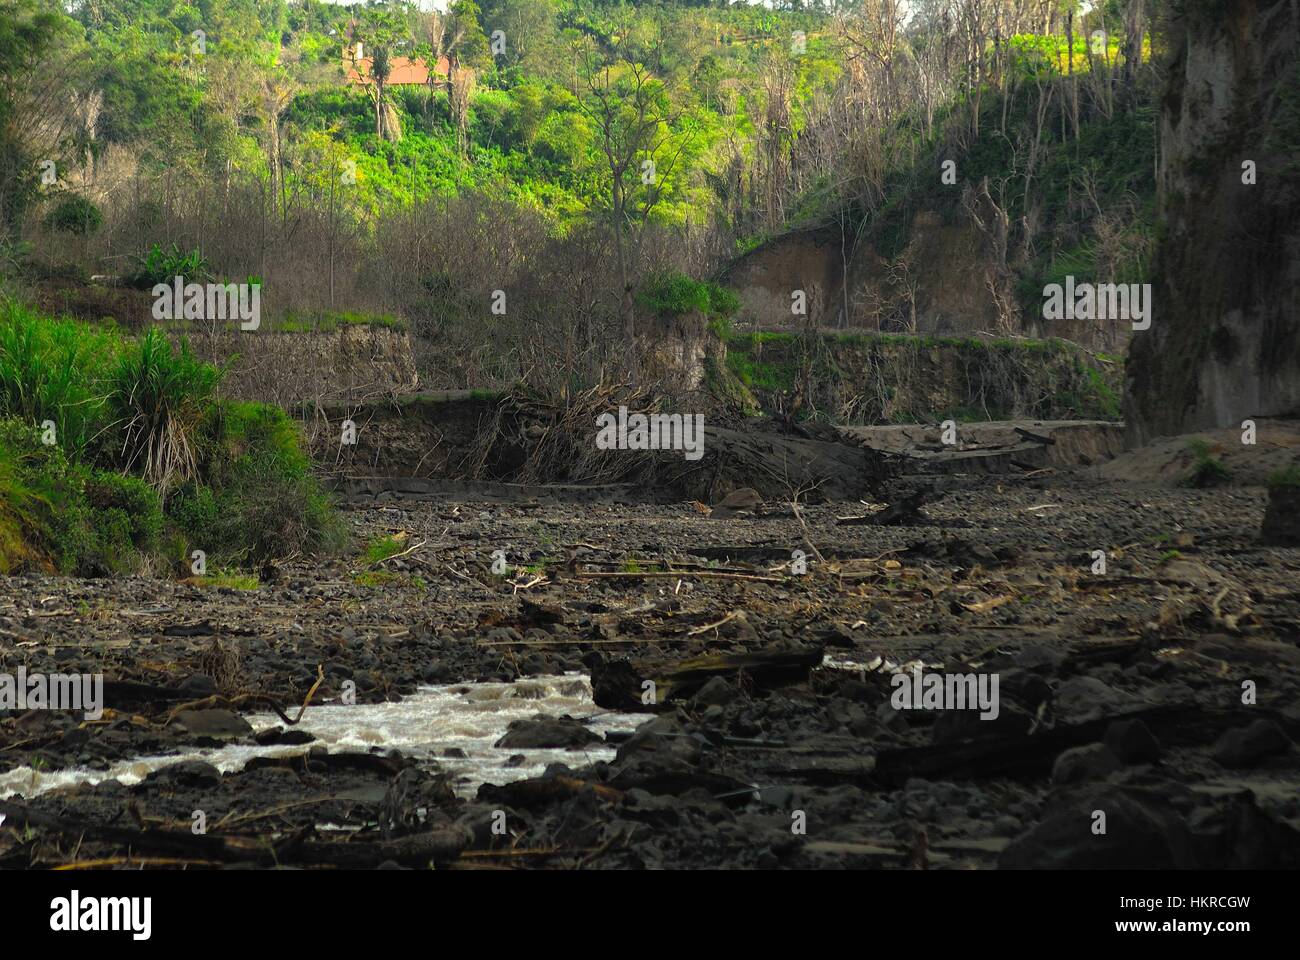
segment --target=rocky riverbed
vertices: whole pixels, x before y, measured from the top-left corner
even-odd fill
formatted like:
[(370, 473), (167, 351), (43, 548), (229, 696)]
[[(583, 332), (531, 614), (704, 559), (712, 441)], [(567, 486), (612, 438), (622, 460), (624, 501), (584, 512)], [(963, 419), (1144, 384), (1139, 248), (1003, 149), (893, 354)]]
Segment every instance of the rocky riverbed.
[[(51, 709), (0, 713), (0, 865), (312, 866), (741, 867), (1300, 866), (1300, 550), (1261, 546), (1262, 487), (1191, 490), (1050, 468), (1025, 475), (965, 477), (901, 525), (869, 523), (875, 503), (776, 503), (724, 517), (701, 504), (635, 505), (498, 497), (369, 500), (346, 509), (359, 543), (394, 535), (404, 548), (388, 560), (291, 561), (265, 569), (253, 590), (156, 579), (78, 580), (29, 574), (0, 581), (0, 670), (104, 674), (106, 710), (97, 720)], [(968, 709), (898, 709), (892, 676), (917, 672), (997, 677), (996, 718)], [(484, 722), (484, 711), (457, 714), (477, 698), (509, 704)]]

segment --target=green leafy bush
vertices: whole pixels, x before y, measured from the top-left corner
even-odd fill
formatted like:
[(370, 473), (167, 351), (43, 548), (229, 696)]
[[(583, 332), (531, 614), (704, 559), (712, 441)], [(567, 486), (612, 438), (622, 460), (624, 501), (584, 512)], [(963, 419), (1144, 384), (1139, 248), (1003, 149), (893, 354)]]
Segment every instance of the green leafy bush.
[(44, 223), (46, 227), (63, 232), (78, 234), (87, 234), (97, 231), (103, 224), (103, 215), (99, 208), (91, 201), (81, 196), (71, 195), (56, 204), (54, 208), (45, 216)]
[(309, 471), (309, 461), (302, 449), (298, 426), (278, 407), (254, 403), (224, 403), (215, 408), (202, 429), (200, 474), (205, 478), (182, 486), (167, 512), (194, 547), (223, 562), (258, 563), (277, 557), (340, 546), (344, 535), (327, 496)]
[(8, 547), (0, 547), (10, 560), (17, 556), (29, 563), (67, 573), (90, 575), (131, 572), (144, 567), (147, 557), (158, 548), (163, 528), (163, 517), (157, 493), (140, 479), (68, 461), (61, 447), (42, 443), (42, 431), (18, 420), (0, 421), (0, 459), (10, 483), (6, 488), (0, 479), (0, 501), (11, 514), (15, 511), (21, 523), (4, 530), (0, 520), (0, 541), (16, 530), (22, 535), (23, 548), (15, 553)]
[(136, 268), (124, 277), (125, 285), (138, 289), (147, 290), (160, 283), (171, 283), (175, 277), (182, 277), (185, 282), (208, 282), (214, 278), (208, 261), (198, 250), (182, 252), (175, 243), (165, 250), (156, 243), (142, 256), (136, 257)]
[(1231, 471), (1219, 460), (1213, 456), (1210, 446), (1205, 440), (1197, 438), (1188, 443), (1188, 450), (1192, 453), (1194, 461), (1191, 469), (1183, 481), (1183, 485), (1195, 488), (1202, 488), (1221, 485), (1231, 480)]
[(190, 545), (234, 564), (341, 546), (344, 533), (302, 447), (298, 425), (276, 406), (218, 401), (214, 395), (224, 370), (198, 360), (183, 341), (178, 348), (156, 327), (135, 340), (70, 321), (47, 320), (12, 302), (0, 303), (0, 573), (28, 563), (69, 573), (104, 574), (139, 569), (161, 552), (170, 563), (188, 555)]

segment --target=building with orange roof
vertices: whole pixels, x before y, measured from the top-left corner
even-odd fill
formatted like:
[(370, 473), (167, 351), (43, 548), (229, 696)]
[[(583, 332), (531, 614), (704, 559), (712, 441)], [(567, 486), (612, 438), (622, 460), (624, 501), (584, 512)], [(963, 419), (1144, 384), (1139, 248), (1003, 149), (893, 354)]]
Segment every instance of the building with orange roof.
[[(426, 59), (392, 56), (390, 60), (390, 72), (385, 86), (408, 85), (424, 86), (433, 83), (444, 82), (451, 72), (448, 57), (439, 57), (431, 77)], [(366, 86), (373, 84), (373, 58), (364, 56), (363, 44), (358, 41), (352, 49), (345, 49), (343, 60), (346, 81), (349, 85)]]

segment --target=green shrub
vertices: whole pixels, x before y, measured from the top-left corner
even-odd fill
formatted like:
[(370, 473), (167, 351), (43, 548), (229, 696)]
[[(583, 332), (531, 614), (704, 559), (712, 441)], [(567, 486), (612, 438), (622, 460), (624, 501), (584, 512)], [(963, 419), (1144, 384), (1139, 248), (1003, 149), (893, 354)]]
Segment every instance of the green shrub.
[(103, 222), (103, 215), (99, 208), (91, 201), (78, 195), (70, 195), (56, 204), (45, 218), (44, 223), (46, 227), (68, 233), (89, 234), (99, 229)]
[(138, 552), (151, 553), (157, 550), (161, 542), (163, 527), (163, 518), (159, 496), (155, 490), (138, 478), (106, 471), (96, 471), (85, 485), (86, 498), (91, 507), (101, 515), (113, 517), (125, 535), (119, 542), (129, 542)]
[(1231, 471), (1212, 455), (1209, 444), (1204, 439), (1194, 439), (1188, 443), (1188, 449), (1193, 455), (1194, 461), (1191, 469), (1183, 481), (1184, 486), (1199, 488), (1221, 485), (1231, 480)]
[(372, 540), (367, 546), (364, 555), (365, 560), (371, 564), (379, 563), (401, 552), (405, 549), (402, 541), (393, 536), (385, 535)]
[(298, 425), (278, 407), (255, 403), (223, 403), (214, 408), (200, 434), (202, 480), (183, 485), (168, 506), (168, 514), (195, 548), (202, 549), (210, 556), (229, 563), (258, 563), (277, 557), (339, 547), (344, 535), (329, 500), (310, 471), (310, 462), (302, 449)]
[(174, 244), (165, 250), (155, 243), (143, 256), (136, 257), (136, 267), (123, 278), (126, 285), (137, 289), (148, 290), (160, 283), (172, 283), (175, 277), (182, 277), (185, 282), (208, 282), (214, 278), (208, 261), (198, 250), (183, 252)]
[(738, 296), (732, 291), (715, 283), (697, 281), (683, 273), (670, 271), (652, 274), (645, 280), (636, 296), (638, 304), (645, 309), (661, 315), (679, 315), (696, 311), (709, 317), (728, 318), (739, 310), (740, 304)]
[(142, 480), (68, 461), (61, 447), (42, 443), (40, 430), (18, 420), (0, 421), (0, 458), (12, 483), (7, 489), (0, 488), (3, 510), (18, 511), (24, 547), (17, 553), (25, 562), (71, 574), (100, 575), (138, 570), (157, 548), (162, 534), (163, 518), (158, 495)]
[(1273, 473), (1267, 478), (1267, 486), (1271, 489), (1277, 488), (1290, 489), (1300, 488), (1300, 463), (1296, 463)]
[(224, 371), (196, 358), (185, 343), (176, 348), (158, 328), (135, 340), (72, 321), (46, 319), (11, 301), (0, 301), (0, 564), (0, 573), (25, 564), (77, 574), (115, 573), (142, 568), (148, 556), (163, 552), (171, 563), (188, 556), (190, 545), (236, 564), (343, 545), (344, 534), (302, 448), (298, 425), (276, 406), (218, 401), (214, 393)]

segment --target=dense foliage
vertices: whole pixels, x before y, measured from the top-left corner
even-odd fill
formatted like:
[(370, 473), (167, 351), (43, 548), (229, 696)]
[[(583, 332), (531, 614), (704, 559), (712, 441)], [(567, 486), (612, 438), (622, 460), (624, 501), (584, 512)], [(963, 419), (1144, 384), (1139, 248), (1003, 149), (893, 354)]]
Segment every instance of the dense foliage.
[(69, 320), (49, 320), (11, 301), (0, 301), (0, 564), (0, 573), (27, 565), (85, 574), (121, 573), (161, 562), (188, 573), (193, 550), (201, 550), (215, 563), (255, 563), (337, 542), (336, 523), (300, 446), (298, 427), (279, 407), (218, 401), (213, 394), (222, 371), (195, 359), (183, 343), (177, 348), (155, 328), (135, 340)]

